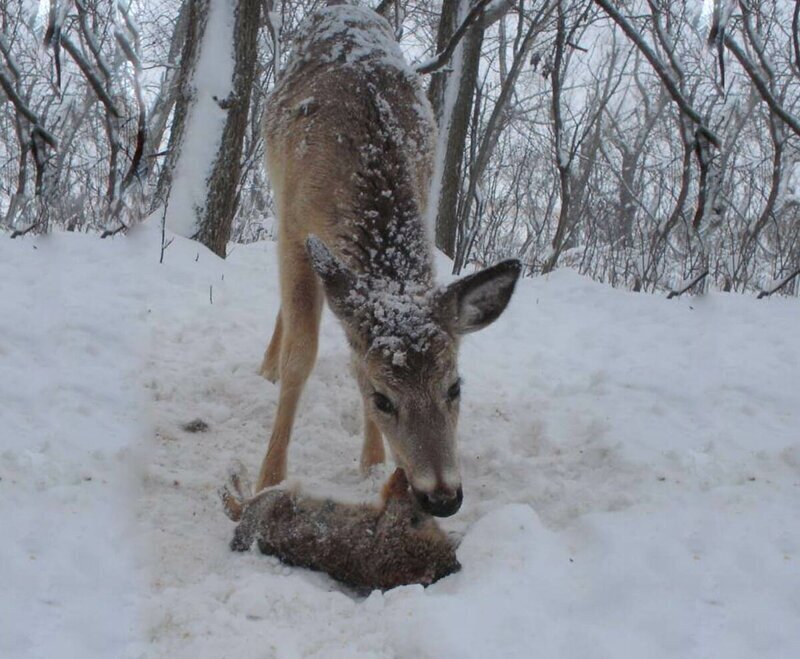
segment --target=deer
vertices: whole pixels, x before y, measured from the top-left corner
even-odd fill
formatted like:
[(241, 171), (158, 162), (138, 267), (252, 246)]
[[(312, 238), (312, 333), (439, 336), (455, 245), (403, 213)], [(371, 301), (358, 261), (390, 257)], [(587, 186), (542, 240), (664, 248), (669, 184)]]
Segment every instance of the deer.
[(386, 460), (384, 437), (396, 465), (403, 469), (423, 510), (442, 518), (456, 513), (464, 500), (455, 438), (462, 390), (457, 361), (460, 338), (493, 323), (507, 307), (520, 273), (520, 261), (510, 259), (440, 287), (434, 280), (433, 246), (428, 209), (436, 146), (436, 123), (419, 75), (407, 64), (387, 20), (371, 10), (335, 2), (310, 15), (300, 29), (285, 68), (267, 100), (264, 126), (266, 165), (276, 207), (281, 304), (259, 373), (281, 387), (273, 427), (256, 483), (257, 491), (284, 481), (287, 473), (287, 452), (300, 397), (316, 360), (324, 300), (343, 327), (351, 353), (351, 368), (363, 400), (364, 441), (359, 465), (364, 473)]

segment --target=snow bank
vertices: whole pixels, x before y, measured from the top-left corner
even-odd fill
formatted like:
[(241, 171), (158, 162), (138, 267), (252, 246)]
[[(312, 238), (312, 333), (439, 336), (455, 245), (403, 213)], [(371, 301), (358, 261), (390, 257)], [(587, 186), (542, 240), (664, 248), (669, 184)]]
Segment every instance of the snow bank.
[[(507, 313), (494, 326), (465, 338), (460, 362), (464, 378), (460, 444), (465, 500), (460, 513), (442, 524), (462, 539), (458, 555), (464, 569), (429, 588), (405, 587), (359, 599), (324, 575), (286, 567), (273, 558), (227, 551), (232, 529), (215, 496), (231, 457), (240, 458), (256, 470), (265, 448), (279, 389), (255, 375), (278, 307), (275, 245), (233, 246), (225, 263), (189, 241), (177, 237), (158, 266), (158, 228), (146, 228), (130, 237), (101, 242), (88, 236), (54, 236), (52, 248), (31, 239), (0, 244), (4, 282), (21, 282), (4, 298), (0, 326), (0, 384), (3, 398), (0, 459), (1, 518), (10, 538), (0, 546), (4, 587), (0, 600), (0, 656), (255, 657), (800, 657), (800, 525), (800, 389), (798, 385), (800, 310), (797, 300), (720, 295), (672, 300), (614, 290), (565, 271), (521, 283)], [(353, 501), (375, 498), (387, 469), (364, 481), (357, 475), (362, 413), (342, 331), (326, 311), (318, 362), (301, 403), (289, 459), (289, 474), (307, 490)], [(205, 433), (189, 433), (182, 426), (197, 417), (210, 424)]]
[(0, 240), (0, 486), (0, 519), (3, 535), (0, 550), (0, 657), (111, 657), (140, 633), (136, 623), (136, 601), (145, 587), (135, 574), (137, 541), (134, 509), (144, 462), (142, 451), (151, 436), (143, 413), (147, 400), (138, 378), (146, 352), (146, 287), (141, 284), (142, 251), (137, 237), (109, 242), (74, 234), (58, 234), (44, 239)]

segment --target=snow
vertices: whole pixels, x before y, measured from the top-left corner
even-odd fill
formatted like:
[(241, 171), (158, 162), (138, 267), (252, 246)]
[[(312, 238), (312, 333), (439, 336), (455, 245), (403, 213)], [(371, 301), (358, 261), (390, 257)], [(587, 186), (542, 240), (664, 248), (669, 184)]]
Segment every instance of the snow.
[(138, 271), (142, 263), (137, 238), (103, 242), (77, 235), (59, 235), (35, 240), (0, 241), (0, 471), (0, 517), (4, 538), (0, 545), (0, 657), (110, 657), (134, 637), (137, 595), (147, 591), (137, 574), (135, 510), (150, 432), (146, 428), (147, 397), (137, 380), (146, 352), (146, 288)]
[[(521, 281), (506, 313), (494, 325), (463, 340), (460, 369), (464, 381), (459, 443), (465, 498), (462, 510), (441, 526), (462, 539), (458, 554), (463, 570), (426, 589), (415, 585), (360, 598), (321, 574), (285, 566), (256, 552), (233, 554), (227, 548), (233, 529), (215, 495), (231, 459), (240, 458), (254, 470), (262, 458), (279, 388), (255, 375), (278, 307), (275, 244), (232, 245), (224, 262), (193, 242), (175, 237), (159, 266), (160, 227), (147, 225), (107, 241), (76, 233), (0, 241), (0, 503), (4, 542), (0, 544), (0, 657), (533, 657), (800, 657), (800, 418), (799, 301), (715, 293), (670, 300), (608, 288), (565, 270)], [(389, 469), (359, 477), (361, 409), (344, 335), (332, 314), (325, 312), (319, 358), (300, 405), (289, 460), (289, 477), (306, 491), (350, 501), (374, 500)], [(209, 423), (208, 432), (189, 433), (181, 427), (197, 417)]]

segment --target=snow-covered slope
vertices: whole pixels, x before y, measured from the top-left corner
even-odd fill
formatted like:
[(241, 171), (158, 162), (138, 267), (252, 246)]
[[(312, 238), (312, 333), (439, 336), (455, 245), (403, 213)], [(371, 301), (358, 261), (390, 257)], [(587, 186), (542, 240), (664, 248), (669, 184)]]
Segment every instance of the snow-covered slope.
[[(158, 231), (146, 227), (110, 242), (79, 235), (0, 242), (0, 279), (3, 289), (0, 318), (0, 521), (7, 537), (0, 544), (0, 655), (18, 657), (531, 657), (800, 657), (800, 305), (797, 300), (763, 300), (720, 294), (672, 301), (610, 289), (566, 271), (521, 283), (508, 311), (494, 326), (465, 339), (460, 362), (464, 381), (460, 439), (465, 498), (461, 513), (442, 524), (463, 539), (458, 554), (464, 570), (428, 588), (408, 587), (359, 599), (323, 575), (290, 568), (257, 553), (233, 554), (226, 548), (232, 529), (215, 496), (230, 459), (239, 458), (255, 470), (263, 454), (279, 390), (255, 374), (277, 310), (275, 245), (234, 246), (226, 263), (189, 241), (175, 239), (158, 265)], [(358, 476), (361, 402), (348, 372), (345, 338), (331, 315), (326, 313), (319, 359), (299, 411), (289, 462), (290, 477), (309, 490), (354, 500), (375, 498), (387, 470), (365, 481)], [(209, 423), (207, 432), (189, 433), (181, 427), (197, 417)]]
[(0, 657), (113, 657), (135, 636), (136, 604), (147, 586), (136, 572), (136, 505), (143, 468), (142, 450), (151, 442), (146, 424), (148, 399), (137, 379), (147, 354), (146, 295), (152, 283), (142, 256), (149, 251), (143, 235), (109, 242), (81, 235), (57, 235), (40, 239), (0, 240), (0, 534)]

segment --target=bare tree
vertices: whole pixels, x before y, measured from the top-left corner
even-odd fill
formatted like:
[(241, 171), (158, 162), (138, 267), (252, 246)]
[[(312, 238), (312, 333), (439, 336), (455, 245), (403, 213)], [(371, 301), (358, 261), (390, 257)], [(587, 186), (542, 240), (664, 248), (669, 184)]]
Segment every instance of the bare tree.
[[(567, 266), (612, 285), (653, 292), (695, 294), (709, 288), (769, 295), (797, 295), (800, 259), (800, 3), (783, 0), (726, 0), (709, 5), (665, 0), (349, 0), (381, 11), (417, 70), (426, 77), (441, 133), (429, 212), (436, 223), (436, 242), (452, 259), (455, 272), (517, 255), (531, 275)], [(328, 0), (117, 0), (51, 0), (47, 3), (0, 3), (0, 231), (13, 235), (54, 230), (96, 231), (109, 237), (154, 214), (224, 256), (227, 242), (273, 238), (272, 195), (263, 167), (262, 117), (265, 98), (280, 75), (280, 65), (305, 17)]]

